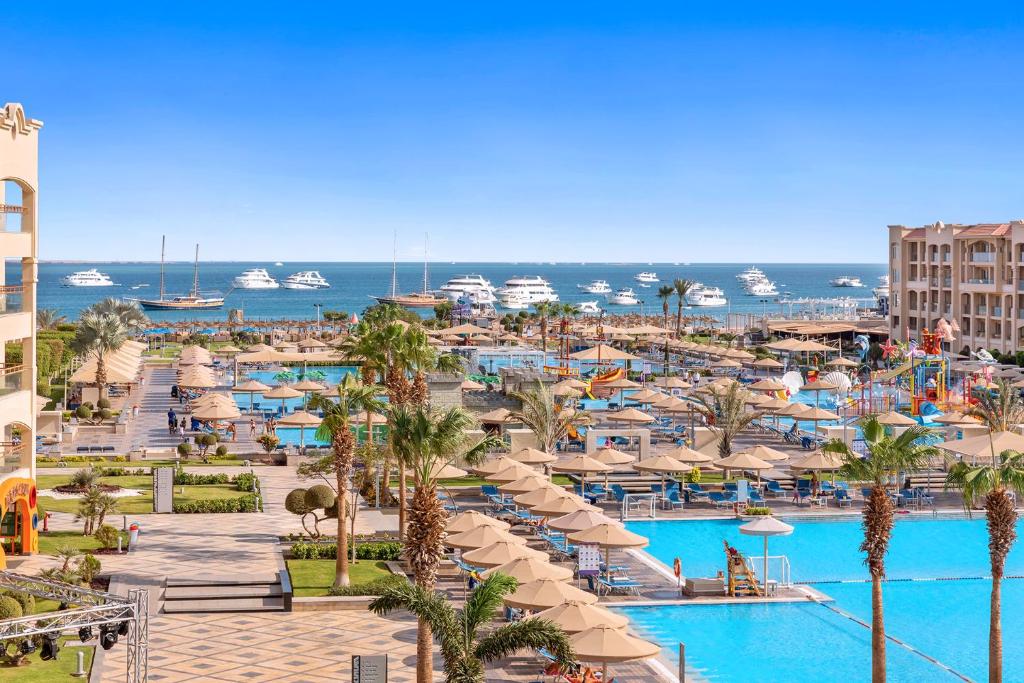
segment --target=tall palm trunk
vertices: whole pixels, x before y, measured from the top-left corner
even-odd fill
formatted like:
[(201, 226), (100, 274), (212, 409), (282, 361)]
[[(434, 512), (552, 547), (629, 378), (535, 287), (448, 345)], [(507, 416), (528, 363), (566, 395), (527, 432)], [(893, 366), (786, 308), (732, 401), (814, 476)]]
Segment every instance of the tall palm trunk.
[(547, 316), (542, 314), (541, 319), (541, 324), (542, 346), (542, 350), (546, 355), (547, 347)]
[(676, 337), (681, 338), (682, 319), (682, 315), (684, 304), (684, 300), (681, 294), (678, 299), (677, 305), (676, 326)]
[(988, 531), (992, 581), (990, 601), (989, 652), (989, 683), (1001, 683), (1002, 679), (1001, 581), (1004, 574), (1005, 560), (1016, 537), (1015, 525), (1017, 516), (1013, 502), (1005, 488), (999, 487), (992, 490), (987, 494), (985, 503)]
[[(436, 582), (437, 570), (444, 552), (445, 524), (445, 513), (434, 484), (417, 482), (410, 511), (409, 527), (405, 544), (405, 555), (411, 567), (416, 584), (427, 590), (433, 590)], [(418, 622), (417, 647), (417, 683), (433, 683), (433, 639), (430, 624), (421, 617)]]
[(354, 453), (355, 437), (347, 428), (335, 434), (332, 445), (336, 463), (337, 505), (337, 546), (335, 586), (346, 586), (350, 584), (348, 553), (348, 530), (347, 525), (348, 483), (351, 476)]
[(97, 352), (97, 357), (95, 379), (98, 391), (98, 399), (104, 399), (104, 392), (107, 381), (107, 372), (104, 354), (101, 352)]
[(894, 514), (892, 502), (884, 486), (876, 483), (872, 488), (863, 510), (863, 521), (864, 538), (860, 549), (867, 554), (866, 561), (872, 580), (872, 683), (886, 683), (886, 646), (883, 605), (882, 584), (885, 574), (885, 559), (894, 523)]

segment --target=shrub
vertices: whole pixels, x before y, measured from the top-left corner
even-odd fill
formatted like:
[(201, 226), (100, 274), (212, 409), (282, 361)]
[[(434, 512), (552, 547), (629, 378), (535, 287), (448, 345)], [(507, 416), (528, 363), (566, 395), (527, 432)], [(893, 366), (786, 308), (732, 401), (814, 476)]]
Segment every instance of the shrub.
[(685, 476), (687, 483), (699, 483), (701, 479), (701, 470), (697, 467), (693, 467)]
[(225, 484), (229, 483), (229, 476), (223, 473), (211, 474), (204, 474), (190, 473), (178, 468), (174, 474), (174, 485), (208, 485)]
[(292, 491), (287, 495), (284, 504), (286, 510), (296, 515), (305, 515), (312, 511), (306, 503), (306, 489), (299, 488)]
[(771, 511), (769, 507), (747, 507), (744, 514), (754, 516), (767, 516), (771, 515)]
[(93, 554), (89, 553), (82, 556), (78, 559), (75, 566), (75, 570), (83, 583), (90, 584), (97, 575), (101, 569), (101, 563)]
[(90, 469), (79, 469), (72, 474), (70, 484), (73, 486), (79, 487), (87, 489), (95, 485), (99, 474), (96, 470)]
[(232, 480), (238, 490), (245, 492), (257, 492), (257, 479), (255, 475), (251, 473), (242, 473), (235, 476)]
[(25, 616), (21, 604), (14, 598), (9, 595), (0, 596), (0, 620), (13, 619)]
[(261, 445), (266, 453), (269, 454), (273, 452), (280, 442), (279, 438), (270, 434), (262, 434), (257, 438), (257, 442)]
[(11, 598), (17, 601), (22, 611), (23, 616), (32, 615), (35, 611), (35, 599), (33, 595), (11, 590), (1, 592), (0, 595)]
[(111, 403), (109, 399), (105, 398), (99, 398), (96, 403), (96, 407), (100, 409), (111, 409)]
[[(356, 545), (356, 559), (383, 561), (396, 561), (401, 559), (402, 548), (400, 542), (371, 542)], [(303, 543), (294, 543), (291, 548), (292, 557), (296, 559), (337, 559), (337, 545), (324, 543)]]
[(105, 468), (100, 467), (94, 469), (97, 477), (110, 477), (133, 476), (147, 476), (151, 474), (150, 471), (140, 468), (133, 469), (120, 467)]
[(375, 596), (384, 594), (387, 590), (405, 585), (408, 581), (405, 577), (398, 575), (391, 575), (378, 578), (366, 583), (339, 587), (331, 586), (328, 590), (328, 594), (334, 596)]
[(332, 488), (324, 484), (319, 484), (311, 487), (306, 491), (306, 501), (308, 506), (313, 509), (321, 509), (329, 507), (335, 503), (337, 496)]
[(224, 457), (228, 455), (228, 449), (226, 445), (219, 445), (215, 451), (215, 457)]
[(117, 545), (119, 534), (118, 530), (113, 526), (104, 524), (98, 528), (94, 534), (96, 539), (104, 549), (115, 548)]
[(261, 503), (259, 498), (255, 493), (234, 499), (204, 500), (189, 502), (175, 503), (173, 507), (173, 513), (221, 513), (254, 512), (261, 511)]
[(91, 420), (93, 413), (92, 409), (90, 408), (88, 404), (81, 404), (75, 411), (75, 416), (81, 420)]
[(184, 442), (177, 445), (177, 453), (181, 456), (187, 459), (191, 453), (192, 449), (191, 443)]

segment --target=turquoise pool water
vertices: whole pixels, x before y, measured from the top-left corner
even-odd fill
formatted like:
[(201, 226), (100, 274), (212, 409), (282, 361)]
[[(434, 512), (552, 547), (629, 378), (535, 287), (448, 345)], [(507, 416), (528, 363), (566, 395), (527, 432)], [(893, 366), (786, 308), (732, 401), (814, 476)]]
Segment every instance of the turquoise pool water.
[[(839, 680), (868, 680), (870, 671), (870, 630), (820, 604), (766, 604), (672, 606), (624, 608), (639, 632), (661, 644), (667, 657), (677, 663), (678, 642), (687, 644), (687, 664), (692, 674), (714, 681), (742, 681), (753, 677), (767, 682), (835, 678)], [(889, 580), (883, 585), (887, 633), (968, 678), (983, 681), (987, 676), (987, 647), (990, 580), (985, 579), (989, 572), (984, 519), (901, 519), (896, 523), (887, 563)], [(770, 554), (789, 556), (794, 581), (806, 582), (833, 599), (836, 608), (863, 621), (870, 622), (870, 586), (859, 548), (861, 533), (859, 517), (846, 521), (786, 520), (796, 527), (792, 536), (770, 539)], [(628, 522), (629, 528), (652, 539), (647, 551), (667, 565), (680, 556), (685, 574), (696, 576), (712, 575), (724, 567), (722, 539), (752, 555), (761, 554), (761, 540), (740, 535), (736, 520)], [(1003, 582), (1004, 680), (1024, 682), (1024, 580)], [(890, 681), (958, 680), (956, 676), (917, 653), (890, 641), (887, 650)], [(1024, 574), (1024, 554), (1017, 548), (1008, 557), (1007, 575)], [(1024, 523), (1018, 523), (1018, 533), (1024, 533)]]
[[(984, 520), (979, 516), (972, 520), (900, 519), (895, 526), (887, 560), (888, 579), (967, 577), (988, 576), (987, 537)], [(859, 547), (862, 535), (859, 517), (853, 517), (846, 521), (803, 521), (783, 518), (796, 527), (793, 535), (770, 539), (769, 554), (789, 556), (794, 582), (811, 582), (869, 579)], [(671, 567), (674, 557), (681, 559), (684, 574), (695, 576), (711, 576), (724, 567), (723, 538), (746, 554), (761, 555), (762, 539), (740, 535), (738, 520), (712, 520), (708, 521), (629, 521), (628, 528), (650, 539), (649, 553)], [(1006, 574), (1024, 574), (1024, 551), (1015, 546), (1008, 557)], [(1018, 523), (1018, 534), (1024, 536), (1024, 520)]]

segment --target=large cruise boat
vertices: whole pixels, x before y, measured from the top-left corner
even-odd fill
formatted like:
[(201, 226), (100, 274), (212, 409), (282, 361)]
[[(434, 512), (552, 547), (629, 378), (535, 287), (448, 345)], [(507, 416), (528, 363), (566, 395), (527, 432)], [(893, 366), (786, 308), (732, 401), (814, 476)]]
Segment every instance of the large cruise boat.
[(766, 278), (765, 273), (755, 266), (752, 266), (736, 275), (736, 278), (741, 281), (758, 280)]
[(659, 282), (659, 278), (655, 272), (647, 271), (637, 274), (634, 278), (635, 281), (643, 283), (655, 283)]
[(592, 294), (609, 294), (613, 291), (606, 280), (597, 279), (592, 281), (588, 284), (584, 285), (577, 285), (578, 288), (584, 292)]
[(698, 283), (686, 294), (686, 301), (689, 305), (705, 307), (723, 306), (728, 304), (728, 300), (725, 298), (723, 290), (717, 287), (707, 287)]
[(889, 297), (890, 293), (890, 281), (888, 275), (883, 275), (878, 277), (878, 285), (873, 288), (872, 292), (876, 299), (883, 297)]
[(747, 294), (757, 296), (774, 296), (778, 294), (778, 290), (773, 282), (765, 279), (759, 280), (749, 280), (745, 283), (744, 288)]
[(615, 305), (639, 305), (640, 301), (638, 300), (634, 291), (632, 288), (623, 288), (616, 291), (617, 292), (608, 299), (608, 303)]
[(580, 313), (587, 314), (599, 314), (603, 311), (599, 306), (597, 301), (583, 301), (578, 304), (578, 309)]
[(555, 302), (559, 300), (557, 293), (553, 290), (549, 282), (540, 276), (531, 277), (515, 277), (506, 281), (504, 287), (498, 291), (502, 307), (507, 308), (521, 309), (540, 302)]
[(440, 292), (455, 303), (464, 297), (469, 303), (478, 304), (494, 304), (496, 300), (495, 289), (491, 283), (481, 275), (477, 274), (455, 276), (440, 288)]
[(291, 289), (314, 290), (330, 288), (330, 283), (317, 271), (301, 271), (288, 276), (281, 284), (282, 288)]
[(66, 287), (104, 287), (115, 285), (108, 275), (102, 273), (97, 269), (93, 268), (83, 271), (78, 271), (66, 276), (61, 279), (61, 284)]
[(281, 286), (264, 268), (252, 268), (245, 271), (233, 279), (233, 287), (240, 289), (275, 289)]
[(828, 282), (832, 287), (841, 287), (860, 288), (864, 286), (860, 278), (852, 276), (844, 276), (846, 275), (834, 278)]

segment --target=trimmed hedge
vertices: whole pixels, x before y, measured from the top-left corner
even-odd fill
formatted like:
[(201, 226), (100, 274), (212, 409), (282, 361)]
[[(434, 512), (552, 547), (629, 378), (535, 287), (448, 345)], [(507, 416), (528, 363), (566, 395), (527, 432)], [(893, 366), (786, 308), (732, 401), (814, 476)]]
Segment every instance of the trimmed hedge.
[(234, 499), (203, 500), (184, 503), (175, 503), (172, 509), (173, 513), (221, 513), (258, 512), (263, 510), (259, 496), (253, 495), (247, 495)]
[(190, 473), (183, 470), (176, 470), (174, 480), (174, 485), (205, 485), (226, 484), (230, 482), (229, 477), (226, 473), (208, 474), (202, 474)]
[(408, 583), (408, 579), (399, 575), (390, 575), (376, 579), (369, 582), (341, 587), (332, 586), (328, 588), (328, 595), (333, 596), (378, 596), (383, 594), (387, 590), (391, 588), (400, 587)]
[(239, 491), (254, 493), (258, 491), (258, 484), (257, 477), (251, 473), (242, 473), (233, 477), (231, 480)]
[[(371, 542), (356, 545), (356, 555), (357, 559), (384, 561), (396, 561), (401, 559), (402, 545), (398, 542)], [(337, 559), (337, 543), (312, 543), (302, 542), (291, 545), (292, 558), (305, 560), (316, 559)]]

